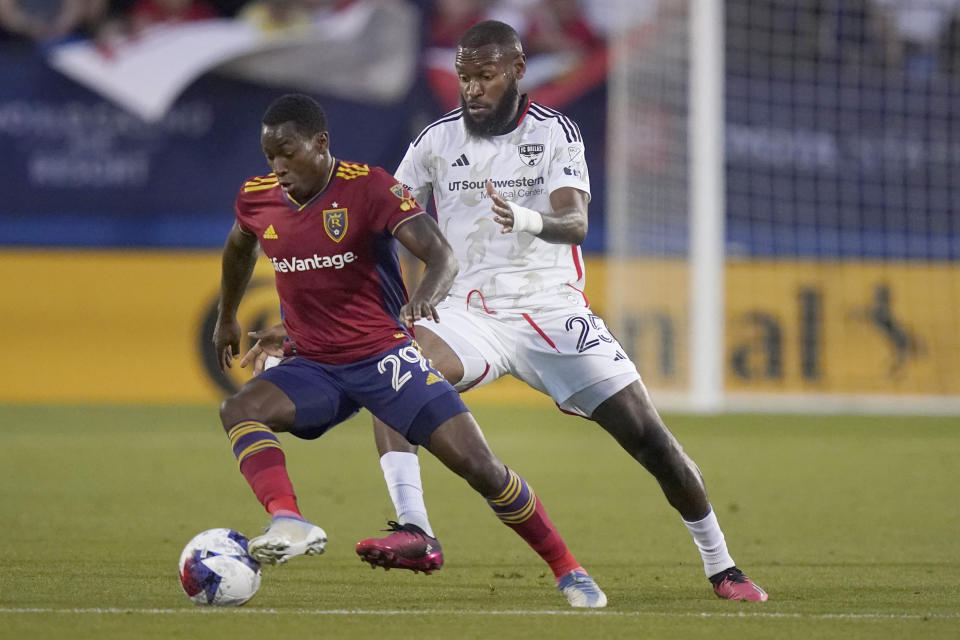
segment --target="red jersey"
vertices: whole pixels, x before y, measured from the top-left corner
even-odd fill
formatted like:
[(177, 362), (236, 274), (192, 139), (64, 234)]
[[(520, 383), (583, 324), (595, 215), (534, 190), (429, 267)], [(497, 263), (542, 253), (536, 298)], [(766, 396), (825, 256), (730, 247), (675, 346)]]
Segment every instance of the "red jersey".
[(402, 278), (393, 235), (398, 227), (424, 212), (409, 193), (385, 170), (363, 164), (335, 161), (332, 178), (324, 190), (302, 205), (284, 195), (275, 174), (252, 178), (244, 183), (234, 204), (239, 227), (258, 238), (263, 251), (273, 266), (286, 329), (298, 355), (327, 364), (345, 364), (375, 355), (410, 337), (397, 317), (408, 296)]

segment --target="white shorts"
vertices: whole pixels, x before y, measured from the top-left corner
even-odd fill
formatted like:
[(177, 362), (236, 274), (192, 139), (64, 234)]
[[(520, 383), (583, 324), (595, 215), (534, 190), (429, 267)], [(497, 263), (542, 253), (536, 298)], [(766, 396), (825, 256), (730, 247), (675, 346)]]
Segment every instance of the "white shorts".
[(605, 400), (640, 378), (636, 368), (619, 343), (607, 330), (603, 320), (581, 305), (539, 312), (519, 313), (489, 313), (480, 308), (468, 307), (461, 302), (457, 304), (445, 302), (437, 306), (441, 322), (423, 321), (416, 323), (437, 335), (457, 354), (463, 365), (464, 376), (455, 387), (462, 392), (510, 374), (551, 397), (561, 410), (587, 417)]

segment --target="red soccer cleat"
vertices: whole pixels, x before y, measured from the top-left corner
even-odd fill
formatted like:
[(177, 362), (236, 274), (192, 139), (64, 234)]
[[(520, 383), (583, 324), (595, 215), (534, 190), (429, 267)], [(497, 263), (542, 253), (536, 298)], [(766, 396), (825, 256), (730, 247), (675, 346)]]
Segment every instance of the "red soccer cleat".
[(394, 521), (388, 521), (390, 534), (382, 538), (369, 538), (356, 543), (356, 551), (363, 561), (370, 563), (371, 567), (381, 566), (388, 570), (392, 568), (406, 569), (429, 574), (441, 568), (443, 563), (442, 547), (437, 539), (429, 536), (418, 526), (410, 524), (400, 524)]
[(709, 579), (717, 596), (724, 599), (739, 601), (752, 601), (763, 602), (768, 600), (768, 594), (759, 586), (754, 583), (740, 570), (734, 566), (710, 577)]

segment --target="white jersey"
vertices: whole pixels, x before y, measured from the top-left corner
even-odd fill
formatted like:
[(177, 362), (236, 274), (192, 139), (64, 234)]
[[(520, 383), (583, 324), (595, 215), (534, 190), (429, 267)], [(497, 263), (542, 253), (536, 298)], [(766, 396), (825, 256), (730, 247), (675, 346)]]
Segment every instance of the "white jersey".
[(481, 304), (490, 310), (519, 311), (554, 306), (559, 299), (569, 303), (573, 294), (580, 302), (586, 276), (579, 246), (548, 243), (527, 232), (501, 234), (501, 226), (495, 222), (484, 184), (489, 179), (504, 198), (536, 211), (551, 212), (549, 194), (560, 187), (573, 187), (589, 194), (589, 180), (580, 131), (575, 122), (556, 111), (530, 101), (514, 131), (487, 139), (468, 135), (463, 123), (462, 108), (452, 111), (428, 126), (410, 145), (395, 175), (423, 205), (433, 193), (439, 225), (452, 247), (461, 268), (449, 295), (475, 306)]

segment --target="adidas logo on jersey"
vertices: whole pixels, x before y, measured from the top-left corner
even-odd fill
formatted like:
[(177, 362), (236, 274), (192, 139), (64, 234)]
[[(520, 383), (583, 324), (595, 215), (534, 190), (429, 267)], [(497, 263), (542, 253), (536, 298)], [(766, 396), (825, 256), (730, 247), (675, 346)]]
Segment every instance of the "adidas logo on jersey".
[(451, 165), (452, 166), (461, 167), (471, 165), (465, 154), (461, 154)]
[(267, 227), (262, 236), (265, 239), (278, 239), (278, 236), (274, 229), (272, 224)]

